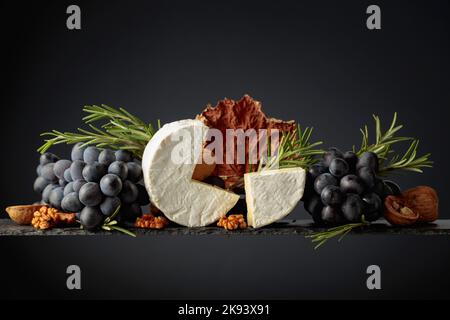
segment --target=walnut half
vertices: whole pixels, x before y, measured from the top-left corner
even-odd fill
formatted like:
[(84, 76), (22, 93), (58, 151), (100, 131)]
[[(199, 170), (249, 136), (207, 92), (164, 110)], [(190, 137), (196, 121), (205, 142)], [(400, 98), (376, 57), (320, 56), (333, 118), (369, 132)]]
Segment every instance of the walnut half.
[(59, 225), (68, 225), (73, 224), (76, 220), (76, 215), (73, 213), (66, 213), (60, 212), (56, 209), (45, 206), (42, 206), (39, 210), (35, 211), (31, 223), (34, 228), (42, 230), (50, 229)]
[(232, 215), (226, 216), (221, 217), (217, 224), (217, 226), (222, 227), (227, 230), (230, 230), (243, 229), (247, 228), (247, 224), (242, 214), (236, 214)]

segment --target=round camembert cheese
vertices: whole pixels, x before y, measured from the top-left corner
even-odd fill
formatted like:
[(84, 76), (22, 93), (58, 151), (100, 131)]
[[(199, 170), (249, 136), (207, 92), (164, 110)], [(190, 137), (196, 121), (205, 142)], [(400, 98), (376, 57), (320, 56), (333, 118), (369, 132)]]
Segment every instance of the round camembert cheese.
[(200, 120), (180, 120), (165, 125), (157, 131), (145, 148), (142, 164), (145, 186), (152, 202), (169, 219), (181, 225), (192, 227), (204, 226), (213, 223), (226, 214), (239, 200), (239, 195), (198, 181), (192, 180), (192, 176), (197, 162), (201, 155), (208, 128)]

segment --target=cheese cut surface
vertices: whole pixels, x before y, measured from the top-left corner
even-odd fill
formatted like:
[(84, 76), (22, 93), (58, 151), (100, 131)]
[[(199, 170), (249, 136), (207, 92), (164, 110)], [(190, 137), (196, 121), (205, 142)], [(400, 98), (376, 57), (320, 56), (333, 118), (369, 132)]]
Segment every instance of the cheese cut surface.
[[(200, 120), (182, 120), (167, 124), (157, 131), (145, 148), (142, 164), (145, 185), (151, 200), (154, 205), (164, 213), (167, 218), (179, 224), (190, 227), (204, 226), (213, 223), (226, 214), (239, 200), (239, 195), (198, 181), (192, 180), (192, 176), (196, 165), (195, 159), (199, 159), (208, 128)], [(173, 155), (178, 156), (176, 160)]]
[(305, 186), (306, 174), (305, 170), (301, 168), (287, 168), (285, 169), (271, 170), (244, 174), (244, 178), (247, 208), (247, 219), (248, 225), (257, 228), (268, 225), (288, 215), (295, 207), (303, 195)]

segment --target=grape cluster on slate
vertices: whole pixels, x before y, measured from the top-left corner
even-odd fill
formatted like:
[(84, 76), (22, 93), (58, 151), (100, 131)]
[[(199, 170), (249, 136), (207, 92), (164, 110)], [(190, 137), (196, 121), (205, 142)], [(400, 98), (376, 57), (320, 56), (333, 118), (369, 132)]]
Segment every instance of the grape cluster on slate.
[(352, 222), (360, 222), (363, 214), (366, 221), (375, 221), (383, 215), (384, 207), (384, 199), (387, 195), (400, 193), (400, 189), (394, 182), (380, 179), (377, 175), (379, 167), (379, 160), (376, 154), (372, 152), (365, 152), (358, 157), (354, 152), (350, 151), (343, 153), (337, 148), (330, 148), (324, 155), (322, 160), (317, 164), (311, 166), (308, 171), (304, 199), (304, 207), (312, 216), (315, 223), (322, 225), (337, 225)]
[(120, 205), (121, 207), (118, 218), (119, 222), (133, 221), (142, 214), (141, 206), (149, 205), (149, 198), (145, 188), (142, 183), (142, 168), (139, 160), (133, 157), (131, 152), (124, 150), (99, 149), (93, 146), (81, 148), (81, 142), (72, 148), (71, 160), (62, 159), (51, 153), (41, 154), (40, 163), (37, 168), (37, 178), (34, 183), (34, 191), (42, 195), (42, 203), (66, 212), (75, 212), (80, 222), (86, 230), (93, 230), (99, 228), (102, 224), (105, 218), (111, 216)]

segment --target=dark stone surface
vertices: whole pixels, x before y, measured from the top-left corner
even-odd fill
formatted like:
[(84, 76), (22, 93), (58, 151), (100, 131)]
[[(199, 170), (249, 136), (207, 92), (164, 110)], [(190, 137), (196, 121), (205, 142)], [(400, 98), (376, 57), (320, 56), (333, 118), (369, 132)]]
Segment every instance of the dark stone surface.
[[(129, 228), (138, 236), (151, 235), (225, 235), (229, 236), (236, 235), (305, 235), (325, 229), (312, 226), (311, 221), (307, 220), (284, 220), (267, 227), (259, 229), (255, 229), (251, 228), (243, 230), (228, 231), (214, 226), (209, 227), (189, 228), (180, 226), (172, 225), (162, 230), (156, 230)], [(438, 220), (434, 223), (411, 227), (392, 227), (386, 221), (382, 220), (362, 229), (357, 230), (353, 233), (369, 234), (396, 234), (439, 235), (450, 235), (450, 220)], [(0, 219), (0, 236), (46, 236), (50, 235), (63, 236), (96, 235), (96, 236), (117, 235), (122, 235), (118, 232), (114, 232), (100, 231), (95, 233), (86, 231), (77, 227), (63, 228), (57, 228), (43, 231), (37, 230), (30, 226), (21, 226), (8, 219)]]

